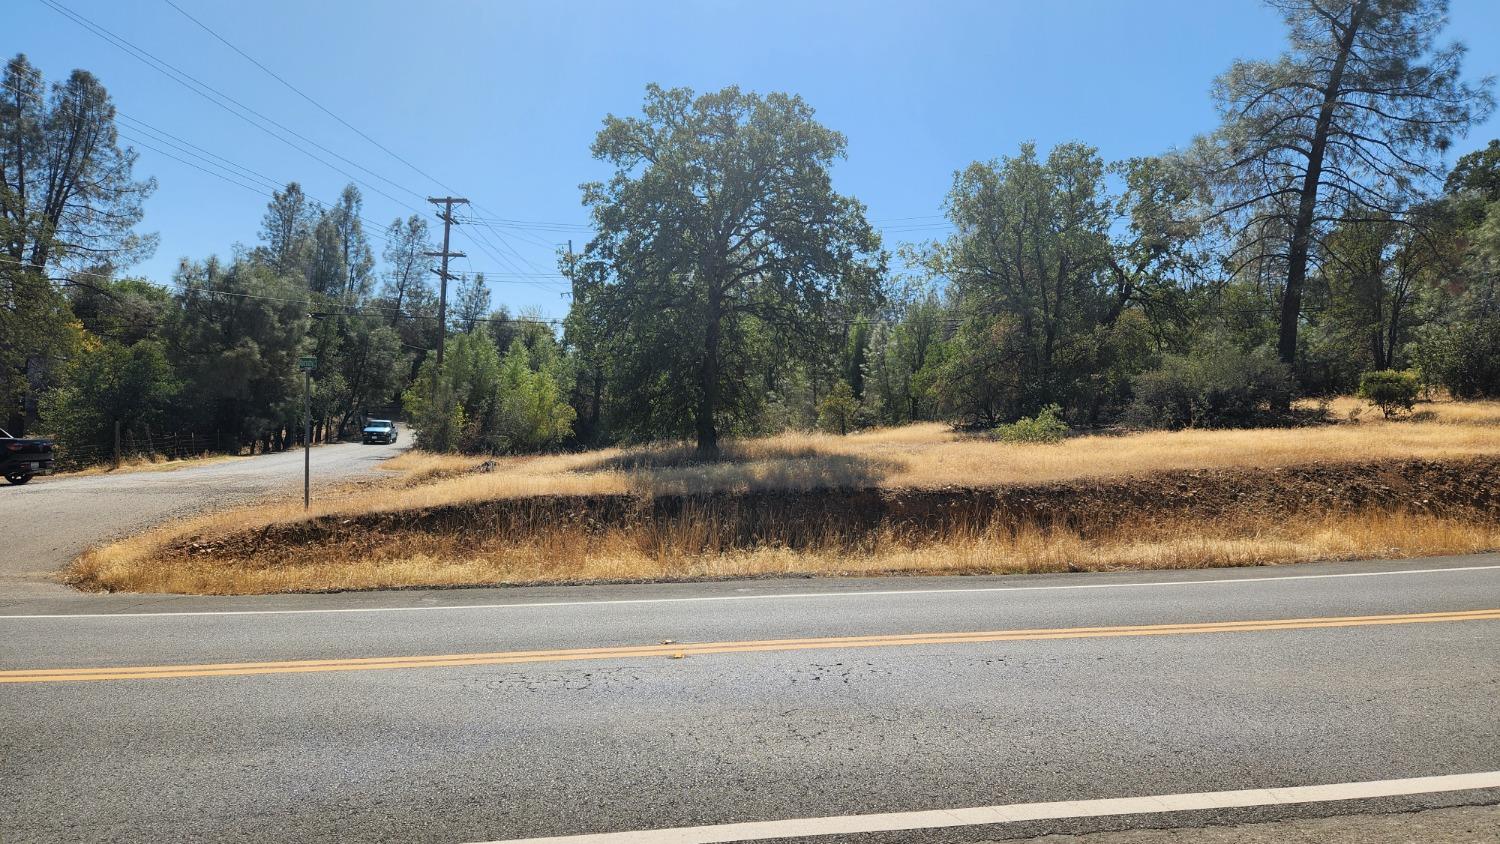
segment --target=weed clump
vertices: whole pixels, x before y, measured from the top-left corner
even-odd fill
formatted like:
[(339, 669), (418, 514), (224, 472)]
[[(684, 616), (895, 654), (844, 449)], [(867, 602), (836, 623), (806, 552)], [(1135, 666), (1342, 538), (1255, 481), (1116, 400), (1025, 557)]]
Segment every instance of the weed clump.
[(1420, 380), (1415, 372), (1388, 369), (1379, 371), (1367, 372), (1361, 375), (1358, 390), (1358, 396), (1379, 408), (1386, 420), (1413, 411), (1420, 389)]
[(1013, 423), (997, 425), (993, 432), (995, 438), (1003, 442), (1020, 443), (1056, 443), (1065, 439), (1069, 431), (1069, 426), (1060, 418), (1061, 408), (1056, 403), (1045, 407), (1033, 417), (1024, 417)]

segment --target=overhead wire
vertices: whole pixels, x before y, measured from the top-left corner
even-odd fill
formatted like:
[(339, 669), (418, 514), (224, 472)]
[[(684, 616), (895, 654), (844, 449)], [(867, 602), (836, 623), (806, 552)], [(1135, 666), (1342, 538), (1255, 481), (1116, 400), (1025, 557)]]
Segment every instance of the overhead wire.
[[(226, 179), (221, 173), (209, 171), (200, 166), (154, 147), (116, 128), (117, 135), (169, 158), (257, 192), (270, 199), (287, 184), (211, 151), (116, 108), (115, 116), (135, 125), (124, 127), (132, 131), (144, 131), (151, 135), (154, 142), (166, 144), (236, 177), (236, 179)], [(359, 214), (357, 218), (371, 230), (372, 235), (389, 243), (394, 241), (385, 232), (388, 224), (383, 224)], [(0, 86), (19, 94), (29, 96), (39, 103), (46, 103), (41, 97), (32, 92), (22, 90), (0, 80)], [(305, 196), (321, 208), (332, 208), (336, 205), (304, 192)], [(264, 184), (259, 188), (251, 188), (235, 180), (242, 177), (252, 179)], [(211, 158), (224, 163), (217, 165)]]
[[(250, 107), (92, 21), (53, 0), (40, 0), (43, 4), (174, 81), (311, 158), (411, 211), (416, 209), (247, 117), (246, 113), (414, 197), (425, 198), (423, 194), (393, 180), (321, 144)], [(526, 236), (525, 232), (580, 233), (592, 232), (592, 225), (501, 217), (476, 203), (475, 208), (488, 216), (455, 217), (456, 222), (472, 223), (489, 230), (500, 243), (498, 247), (483, 231), (476, 229), (471, 239), (495, 261), (511, 270), (485, 274), (486, 281), (514, 279), (514, 283), (528, 283), (546, 287), (549, 283), (530, 279), (566, 279), (563, 274), (545, 272), (513, 246), (500, 229), (508, 229), (512, 235), (539, 246), (556, 246)], [(288, 89), (417, 174), (451, 191), (447, 185), (332, 111), (172, 1), (163, 0), (178, 13)], [(264, 194), (263, 188), (247, 184), (240, 179), (251, 178), (276, 188), (279, 182), (182, 139), (175, 139), (229, 166), (230, 170), (167, 140), (177, 137), (139, 120), (125, 116), (145, 130), (164, 136), (151, 138), (226, 172), (220, 173), (129, 136), (127, 140), (247, 190)], [(919, 221), (941, 220), (943, 215), (918, 215), (885, 219), (901, 225), (883, 227), (883, 232), (898, 233), (950, 228), (952, 223)], [(361, 217), (377, 236), (390, 242), (383, 225)], [(533, 272), (525, 272), (503, 252), (507, 251)]]
[(298, 88), (271, 69), (228, 40), (170, 0), (162, 0), (190, 21), (305, 100), (394, 159), (405, 165), (425, 179), (441, 186), (440, 181), (344, 119)]
[(45, 5), (156, 71), (265, 133), (400, 206), (416, 212), (414, 207), (310, 151), (267, 127), (268, 124), (344, 162), (397, 189), (425, 200), (424, 195), (392, 180), (360, 164), (248, 106), (231, 96), (224, 93), (54, 0), (37, 0)]
[[(170, 0), (163, 1), (194, 24), (285, 87), (323, 112), (343, 126), (426, 179), (452, 193), (457, 191), (392, 150), (321, 103), (266, 65)], [(539, 273), (540, 269), (511, 244), (507, 238), (492, 226), (482, 222), (502, 245), (497, 246), (481, 233), (474, 239), (483, 241), (482, 250), (493, 253), (490, 257), (502, 264), (511, 264), (503, 255), (503, 251), (509, 251), (522, 264)], [(547, 246), (543, 243), (533, 240), (534, 245)], [(415, 191), (406, 190), (420, 197)]]
[[(456, 191), (345, 119), (238, 46), (234, 44), (171, 0), (163, 1), (201, 29), (284, 86), (354, 133), (423, 177), (452, 193)], [(514, 247), (504, 235), (492, 226), (485, 225), (499, 242), (499, 247), (482, 231), (476, 229), (469, 238), (496, 263), (509, 268), (505, 274), (518, 278), (562, 278), (561, 274), (547, 274)], [(556, 285), (543, 282), (516, 281), (543, 287)], [(551, 246), (528, 237), (522, 237), (535, 245)], [(487, 281), (501, 281), (490, 274), (485, 277)], [(518, 260), (519, 265), (506, 256), (507, 251)], [(530, 269), (531, 273), (522, 270), (523, 266)]]
[[(371, 314), (396, 315), (404, 319), (437, 319), (436, 315), (413, 314), (396, 309), (369, 305), (339, 307), (316, 302), (310, 298), (293, 298), (219, 290), (174, 282), (168, 285), (141, 279), (152, 286), (170, 293), (175, 292), (183, 295), (196, 294), (293, 304), (307, 308), (310, 314), (359, 316)], [(496, 317), (487, 321), (508, 322), (533, 322), (560, 326), (565, 322), (561, 319), (515, 318), (501, 318)], [(66, 276), (60, 280), (64, 281), (73, 276), (91, 277), (111, 281), (117, 280), (116, 275), (83, 271), (65, 270)], [(48, 267), (31, 263), (0, 255), (0, 262), (25, 268), (47, 271)], [(331, 308), (334, 310), (317, 310)]]

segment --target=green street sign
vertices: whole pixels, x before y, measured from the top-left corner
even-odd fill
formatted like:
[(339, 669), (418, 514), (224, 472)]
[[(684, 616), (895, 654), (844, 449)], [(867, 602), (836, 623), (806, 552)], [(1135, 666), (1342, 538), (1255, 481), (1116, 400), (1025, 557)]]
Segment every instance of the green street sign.
[(316, 356), (301, 356), (298, 360), (298, 369), (301, 371), (310, 371), (315, 369), (317, 365), (317, 360)]

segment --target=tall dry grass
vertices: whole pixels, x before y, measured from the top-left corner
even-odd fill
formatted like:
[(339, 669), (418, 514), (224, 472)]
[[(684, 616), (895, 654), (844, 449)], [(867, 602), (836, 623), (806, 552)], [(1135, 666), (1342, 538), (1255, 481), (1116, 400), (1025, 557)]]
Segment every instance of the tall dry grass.
[(597, 535), (561, 530), (475, 550), (444, 551), (442, 543), (419, 537), (396, 537), (377, 553), (351, 559), (336, 548), (311, 549), (303, 560), (268, 565), (252, 559), (171, 557), (166, 565), (149, 564), (127, 552), (85, 556), (73, 575), (86, 585), (117, 591), (211, 594), (252, 594), (341, 590), (809, 575), (829, 576), (987, 574), (1206, 568), (1362, 558), (1391, 558), (1469, 553), (1500, 548), (1500, 523), (1483, 524), (1405, 512), (1366, 512), (1279, 520), (1175, 521), (1094, 538), (1071, 530), (994, 524), (951, 534), (939, 542), (914, 542), (900, 535), (876, 536), (852, 548), (840, 543), (796, 549), (773, 545), (729, 551), (708, 550), (689, 525), (678, 535), (611, 530)]
[(230, 455), (207, 453), (183, 457), (169, 457), (161, 455), (133, 455), (122, 459), (121, 464), (117, 467), (109, 463), (97, 463), (74, 469), (63, 469), (57, 474), (72, 477), (76, 477), (169, 471), (243, 459), (236, 455)]
[[(364, 488), (326, 495), (305, 515), (299, 501), (240, 508), (177, 523), (91, 551), (77, 562), (68, 576), (81, 586), (113, 590), (224, 593), (807, 573), (1038, 571), (1181, 567), (1472, 552), (1500, 547), (1500, 527), (1448, 517), (1387, 511), (1306, 514), (1274, 521), (1177, 518), (1110, 533), (1085, 535), (1055, 528), (1018, 530), (1016, 524), (972, 526), (931, 542), (886, 534), (852, 547), (845, 543), (811, 543), (792, 551), (769, 536), (754, 548), (713, 548), (691, 532), (713, 533), (713, 526), (685, 520), (673, 531), (608, 530), (586, 533), (572, 529), (480, 544), (419, 535), (393, 535), (374, 551), (312, 546), (274, 560), (183, 553), (194, 539), (236, 535), (314, 517), (420, 510), (448, 505), (517, 498), (606, 494), (653, 496), (860, 487), (927, 489), (1051, 483), (1144, 475), (1169, 470), (1278, 468), (1299, 465), (1413, 459), (1443, 460), (1500, 455), (1500, 402), (1421, 404), (1414, 420), (1389, 422), (1368, 411), (1343, 424), (1280, 429), (1093, 434), (1052, 445), (1010, 444), (958, 433), (933, 423), (842, 436), (798, 433), (728, 444), (723, 462), (700, 464), (686, 445), (607, 449), (577, 454), (496, 458), (489, 472), (474, 473), (482, 459), (409, 452), (385, 464), (395, 473), (378, 495)], [(1330, 412), (1347, 420), (1357, 403), (1343, 399)]]
[[(453, 477), (336, 513), (363, 512), (366, 508), (399, 509), (503, 498), (636, 492), (651, 495), (861, 486), (919, 488), (1047, 483), (1179, 469), (1218, 468), (1269, 468), (1316, 463), (1412, 458), (1445, 459), (1500, 454), (1500, 402), (1442, 402), (1419, 405), (1415, 421), (1383, 421), (1377, 412), (1364, 414), (1357, 423), (1278, 429), (1177, 431), (1078, 436), (1057, 444), (1012, 444), (954, 432), (938, 422), (838, 436), (800, 432), (728, 444), (723, 461), (706, 464), (694, 462), (689, 445), (606, 449), (578, 454), (499, 458), (491, 473)], [(1348, 399), (1333, 403), (1332, 413), (1344, 419), (1358, 402)]]

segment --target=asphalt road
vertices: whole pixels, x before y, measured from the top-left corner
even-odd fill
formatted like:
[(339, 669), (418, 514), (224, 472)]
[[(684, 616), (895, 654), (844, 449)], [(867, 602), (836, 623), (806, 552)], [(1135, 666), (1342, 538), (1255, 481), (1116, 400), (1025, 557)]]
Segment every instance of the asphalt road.
[[(359, 594), (225, 599), (51, 595), (22, 602), (0, 619), (0, 663), (0, 721), (0, 841), (369, 841), (470, 842), (775, 820), (1380, 781), (1500, 771), (1500, 617), (1460, 613), (1500, 608), (1500, 554), (1466, 558), (1211, 571), (986, 578), (795, 581)], [(817, 840), (971, 842), (1127, 828), (1264, 821), (1500, 803), (1500, 788), (1357, 800), (1021, 822), (826, 838)], [(805, 642), (814, 637), (878, 637), (846, 642)]]
[[(0, 485), (0, 524), (7, 525), (4, 546), (0, 551), (0, 609), (21, 599), (67, 595), (70, 591), (56, 582), (55, 573), (92, 544), (134, 532), (165, 520), (278, 493), (300, 496), (304, 456), (300, 450), (166, 470), (83, 476), (59, 475), (35, 479), (24, 486)], [(320, 446), (311, 450), (312, 476), (317, 484), (346, 481), (374, 471), (375, 464), (396, 454), (406, 445), (374, 446), (349, 443)]]

